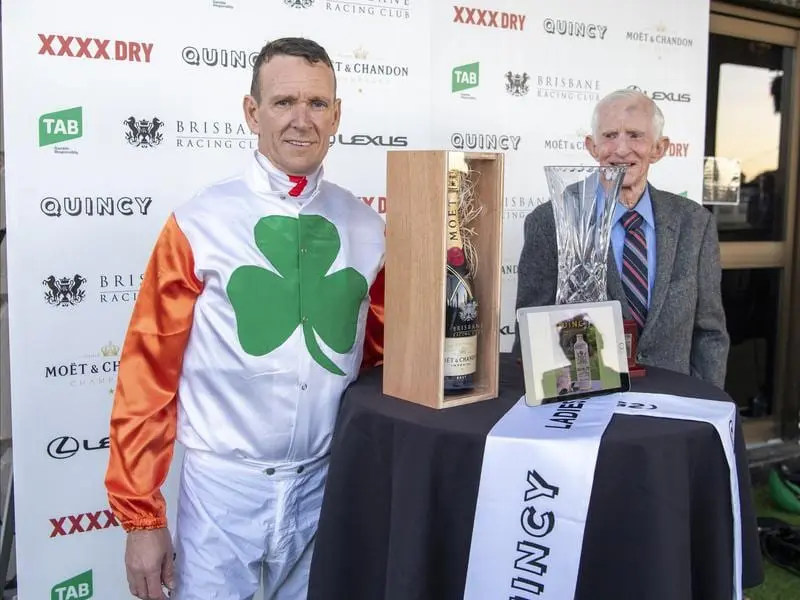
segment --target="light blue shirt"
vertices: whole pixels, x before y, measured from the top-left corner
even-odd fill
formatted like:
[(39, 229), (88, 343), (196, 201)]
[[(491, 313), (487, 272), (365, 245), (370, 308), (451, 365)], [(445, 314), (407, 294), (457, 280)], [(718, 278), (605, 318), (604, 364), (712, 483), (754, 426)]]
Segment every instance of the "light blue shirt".
[[(644, 219), (641, 228), (644, 233), (647, 246), (648, 285), (649, 291), (647, 302), (649, 308), (652, 296), (656, 270), (656, 240), (655, 225), (649, 188), (646, 187), (643, 195), (634, 208)], [(629, 210), (618, 201), (614, 208), (614, 213), (612, 218), (611, 247), (620, 276), (622, 272), (623, 251), (626, 231), (622, 222), (622, 217)], [(598, 200), (598, 218), (603, 208), (603, 203)], [(600, 195), (602, 198), (602, 187)]]

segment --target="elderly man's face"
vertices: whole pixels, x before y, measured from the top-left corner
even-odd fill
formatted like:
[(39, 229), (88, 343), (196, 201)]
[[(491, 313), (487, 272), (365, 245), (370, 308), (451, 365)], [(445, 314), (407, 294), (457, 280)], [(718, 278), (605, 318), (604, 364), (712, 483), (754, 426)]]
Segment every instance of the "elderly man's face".
[(246, 118), (251, 130), (259, 136), (259, 150), (277, 167), (289, 175), (306, 175), (314, 172), (323, 161), (328, 151), (330, 136), (337, 133), (340, 117), (340, 101), (335, 98), (334, 75), (330, 68), (322, 62), (311, 64), (302, 57), (286, 56), (276, 56), (260, 67), (261, 102), (257, 103), (250, 95), (245, 98), (244, 106)]
[(605, 105), (598, 114), (598, 127), (594, 137), (586, 136), (586, 147), (599, 164), (612, 166), (623, 165), (627, 166), (626, 174), (622, 185), (621, 200), (629, 207), (637, 202), (646, 185), (649, 166), (662, 158), (669, 144), (669, 139), (665, 137), (656, 139), (653, 124), (653, 116), (647, 101), (639, 99), (619, 99)]

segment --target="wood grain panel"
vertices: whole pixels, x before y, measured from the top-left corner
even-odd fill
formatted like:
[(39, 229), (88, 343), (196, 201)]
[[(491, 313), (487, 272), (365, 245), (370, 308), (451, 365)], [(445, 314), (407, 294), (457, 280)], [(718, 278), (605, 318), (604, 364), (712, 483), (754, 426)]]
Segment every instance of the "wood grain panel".
[(386, 282), (383, 393), (436, 409), (495, 398), (499, 391), (499, 344), (504, 160), (502, 155), (485, 153), (464, 155), (471, 169), (477, 171), (477, 193), (484, 210), (475, 223), (478, 271), (474, 282), (479, 311), (478, 364), (475, 389), (471, 393), (444, 396), (443, 389), (444, 332), (446, 275), (447, 151), (389, 151), (387, 155)]

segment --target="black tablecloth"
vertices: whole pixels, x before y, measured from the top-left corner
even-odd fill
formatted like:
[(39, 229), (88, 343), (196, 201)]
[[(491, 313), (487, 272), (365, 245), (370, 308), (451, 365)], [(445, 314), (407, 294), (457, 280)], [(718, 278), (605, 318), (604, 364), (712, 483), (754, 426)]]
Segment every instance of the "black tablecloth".
[[(381, 369), (366, 372), (345, 393), (337, 425), (310, 578), (309, 600), (462, 600), (485, 442), (488, 432), (524, 392), (522, 370), (509, 355), (502, 355), (500, 394), (498, 399), (438, 411), (382, 395)], [(733, 544), (730, 486), (727, 464), (716, 430), (708, 423), (616, 414), (610, 422), (600, 446), (585, 533), (576, 600), (732, 600)], [(742, 511), (743, 587), (754, 587), (762, 582), (763, 574), (742, 429), (737, 422), (735, 443)], [(633, 391), (732, 401), (724, 392), (697, 379), (650, 367), (646, 377), (632, 379)], [(498, 590), (498, 599), (507, 597), (503, 590)]]

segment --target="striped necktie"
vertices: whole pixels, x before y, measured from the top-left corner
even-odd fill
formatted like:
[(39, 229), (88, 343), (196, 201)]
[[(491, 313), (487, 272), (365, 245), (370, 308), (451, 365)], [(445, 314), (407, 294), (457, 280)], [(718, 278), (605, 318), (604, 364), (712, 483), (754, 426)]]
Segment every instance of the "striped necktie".
[(640, 333), (643, 328), (646, 320), (649, 293), (647, 259), (647, 247), (645, 235), (641, 227), (643, 220), (642, 216), (636, 211), (627, 211), (622, 218), (622, 223), (626, 231), (623, 251), (622, 282), (631, 313), (638, 326)]

